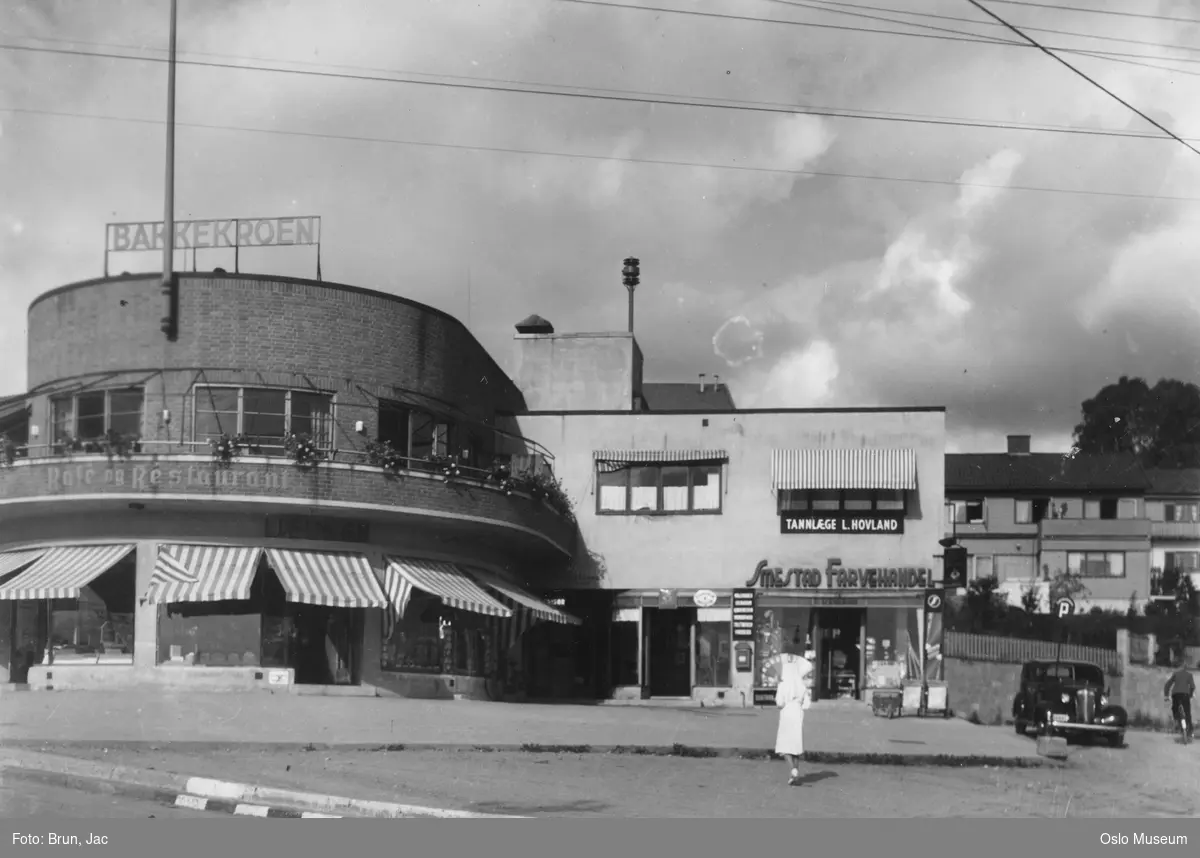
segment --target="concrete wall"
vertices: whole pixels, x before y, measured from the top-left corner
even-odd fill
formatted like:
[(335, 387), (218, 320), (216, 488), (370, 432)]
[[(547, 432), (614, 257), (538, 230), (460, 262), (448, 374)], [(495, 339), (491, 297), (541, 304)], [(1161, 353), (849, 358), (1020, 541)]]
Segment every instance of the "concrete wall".
[[(597, 571), (597, 586), (614, 589), (661, 588), (728, 588), (745, 586), (760, 559), (780, 567), (825, 566), (827, 557), (839, 556), (847, 567), (892, 566), (933, 566), (942, 532), (944, 469), (944, 412), (797, 411), (700, 415), (620, 414), (519, 417), (522, 434), (539, 439), (557, 454), (556, 471), (575, 506), (583, 543)], [(919, 490), (911, 494), (904, 535), (781, 535), (771, 474), (772, 449), (831, 448), (861, 447), (910, 448), (916, 451)], [(722, 512), (718, 515), (597, 515), (594, 449), (725, 449), (730, 460), (723, 474)]]
[(511, 375), (523, 393), (526, 406), (530, 411), (597, 410), (628, 411), (632, 409), (635, 390), (640, 390), (641, 356), (632, 335), (626, 332), (610, 333), (546, 334), (519, 334), (515, 337)]

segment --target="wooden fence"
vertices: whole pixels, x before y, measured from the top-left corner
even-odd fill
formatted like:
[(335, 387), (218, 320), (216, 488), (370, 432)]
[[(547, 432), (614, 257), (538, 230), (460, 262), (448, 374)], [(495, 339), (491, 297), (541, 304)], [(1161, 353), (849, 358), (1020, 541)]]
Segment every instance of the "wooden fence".
[(1116, 650), (1070, 644), (1063, 644), (1060, 651), (1057, 644), (1053, 642), (945, 631), (942, 650), (944, 656), (974, 661), (985, 661), (1020, 664), (1033, 659), (1054, 659), (1057, 653), (1065, 660), (1080, 660), (1096, 663), (1112, 674), (1120, 675), (1122, 669), (1120, 655)]

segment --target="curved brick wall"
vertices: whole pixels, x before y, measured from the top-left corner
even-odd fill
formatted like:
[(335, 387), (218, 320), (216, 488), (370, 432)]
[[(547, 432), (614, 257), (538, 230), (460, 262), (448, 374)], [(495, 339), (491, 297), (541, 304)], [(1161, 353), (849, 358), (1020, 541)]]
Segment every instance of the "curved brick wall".
[(339, 378), (376, 379), (454, 403), (468, 412), (489, 416), (496, 410), (520, 410), (520, 393), (463, 324), (438, 310), (381, 293), (329, 283), (243, 274), (180, 273), (180, 321), (178, 342), (168, 343), (159, 326), (167, 305), (157, 275), (133, 275), (72, 284), (41, 295), (30, 305), (28, 367), (30, 389), (51, 381), (97, 371), (176, 368), (233, 368), (264, 372), (304, 372)]

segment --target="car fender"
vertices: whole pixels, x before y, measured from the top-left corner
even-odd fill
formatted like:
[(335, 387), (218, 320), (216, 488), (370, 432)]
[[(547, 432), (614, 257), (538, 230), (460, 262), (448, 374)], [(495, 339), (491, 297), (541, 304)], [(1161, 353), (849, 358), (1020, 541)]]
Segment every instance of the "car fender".
[(1097, 720), (1112, 716), (1118, 725), (1123, 726), (1127, 725), (1128, 721), (1128, 714), (1126, 709), (1120, 706), (1114, 705), (1109, 705), (1099, 709), (1097, 713)]

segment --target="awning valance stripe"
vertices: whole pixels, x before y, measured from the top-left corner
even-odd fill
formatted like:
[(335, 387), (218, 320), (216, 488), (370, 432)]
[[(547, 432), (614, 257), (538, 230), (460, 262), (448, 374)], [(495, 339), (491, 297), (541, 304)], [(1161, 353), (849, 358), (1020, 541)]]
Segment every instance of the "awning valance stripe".
[(133, 544), (62, 546), (50, 548), (30, 566), (6, 584), (0, 587), (0, 600), (33, 600), (78, 599), (81, 589), (113, 567), (136, 548)]
[(713, 463), (728, 461), (728, 454), (725, 450), (676, 449), (672, 450), (594, 450), (594, 459), (602, 471), (615, 471), (632, 464)]
[(288, 601), (306, 604), (351, 608), (385, 608), (388, 603), (366, 557), (355, 552), (335, 552), (269, 548), (265, 550), (269, 563), (279, 577)]
[(772, 451), (772, 474), (773, 488), (781, 490), (915, 490), (917, 486), (916, 461), (915, 452), (910, 449), (883, 449), (853, 448), (849, 449), (820, 449), (776, 450)]
[(0, 580), (13, 573), (14, 573), (33, 562), (43, 555), (47, 549), (38, 549), (34, 550), (25, 550), (0, 553)]
[(202, 602), (249, 599), (262, 551), (259, 547), (172, 544), (160, 546), (145, 599), (151, 603)]
[(449, 606), (490, 616), (511, 617), (514, 612), (491, 596), (465, 572), (454, 565), (446, 562), (395, 557), (387, 557), (386, 561), (389, 569), (393, 570), (417, 589), (439, 598)]
[(547, 621), (571, 625), (580, 625), (581, 621), (573, 616), (549, 605), (515, 585), (503, 581), (496, 576), (481, 570), (471, 569), (470, 573), (489, 589), (533, 614), (536, 618)]

